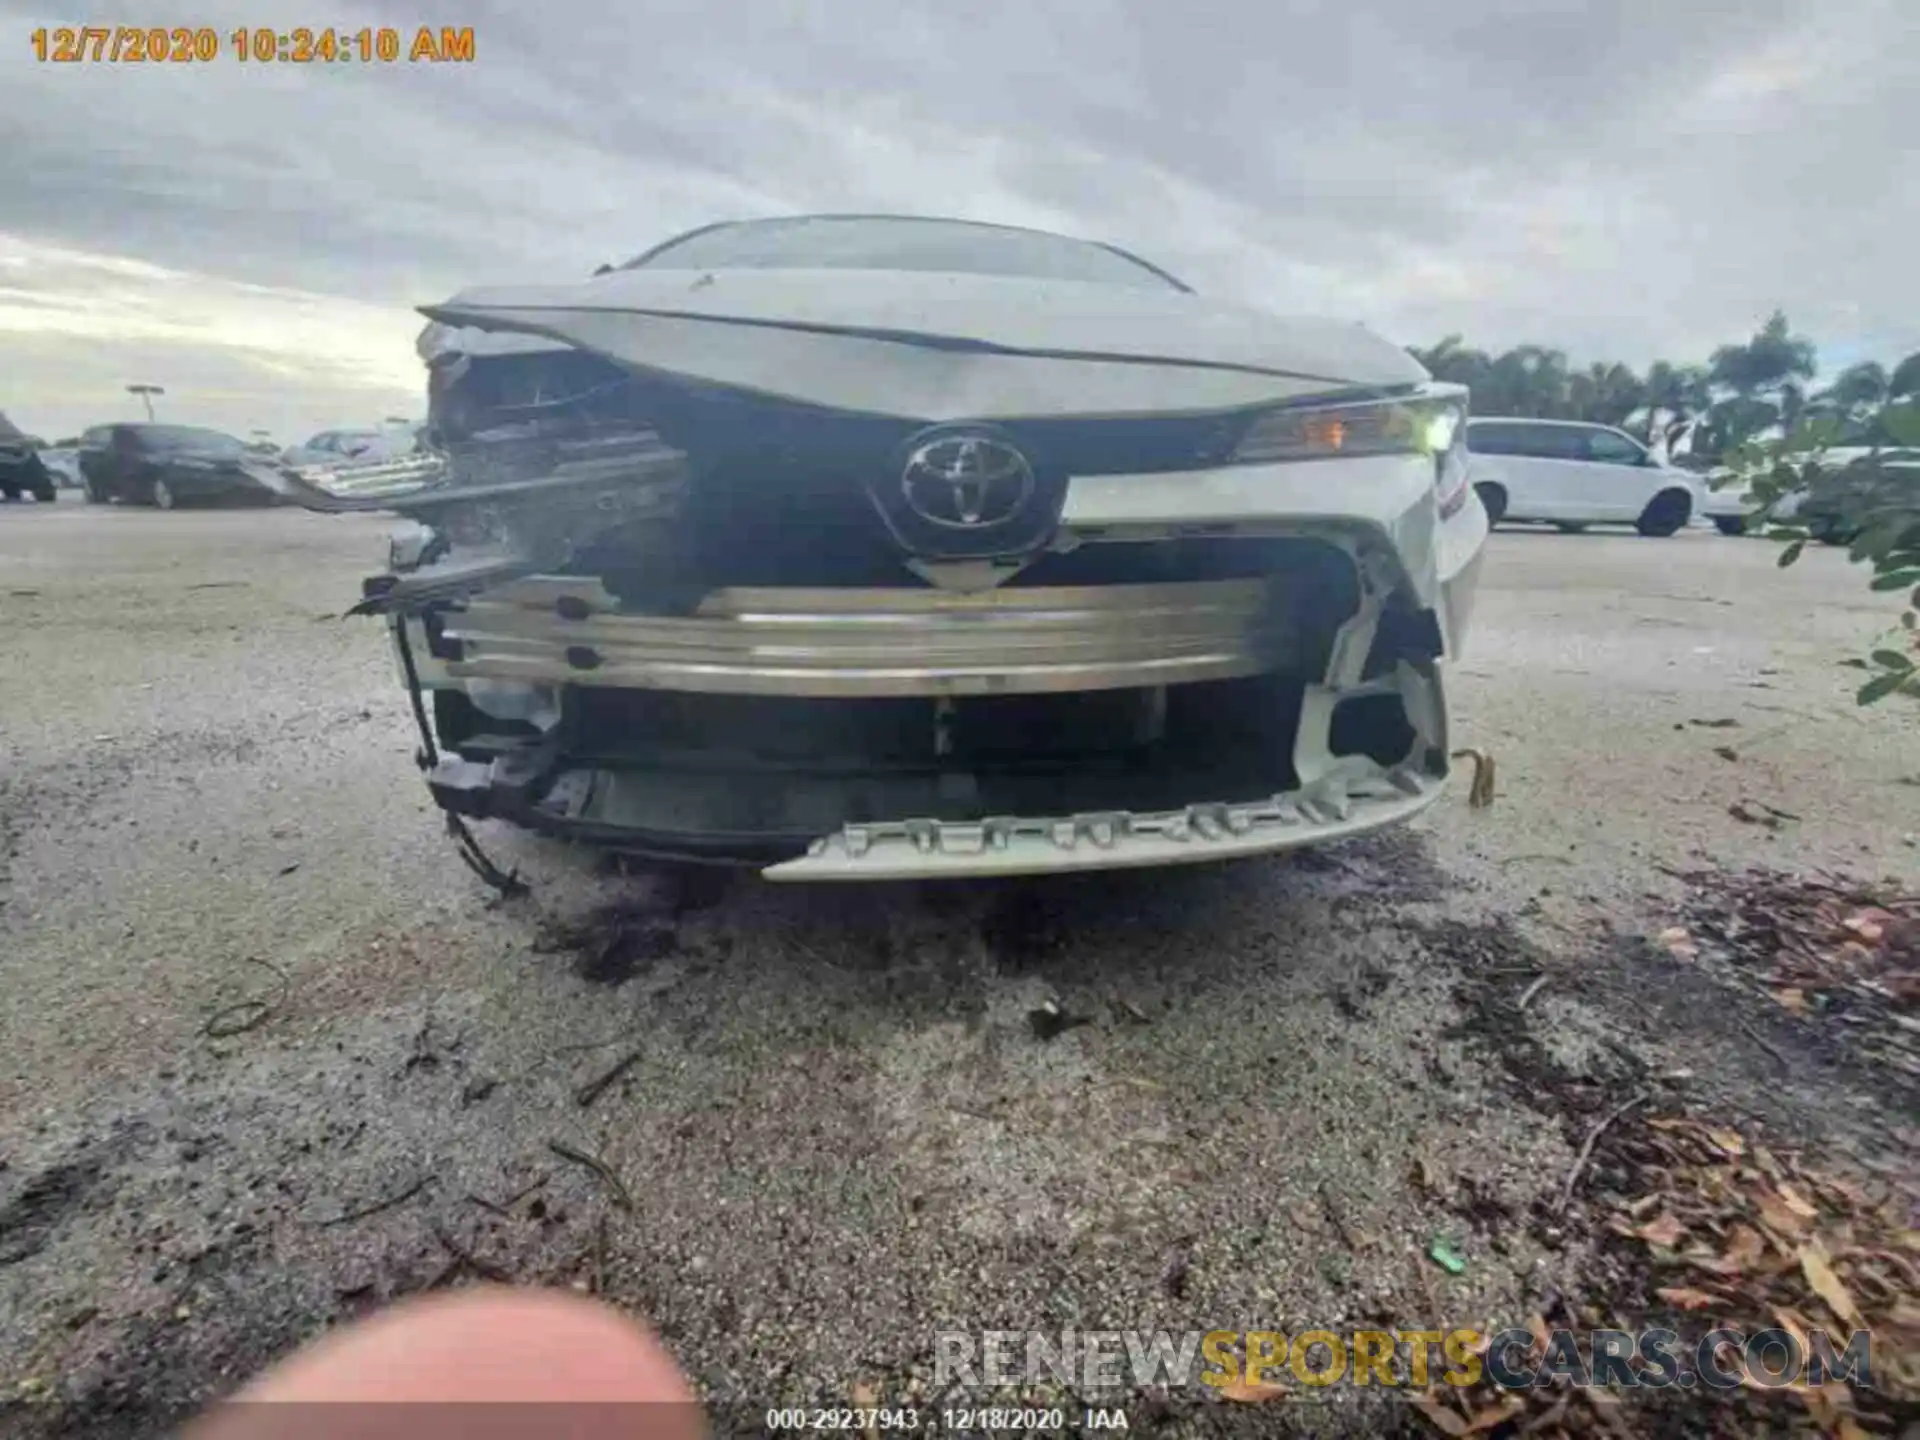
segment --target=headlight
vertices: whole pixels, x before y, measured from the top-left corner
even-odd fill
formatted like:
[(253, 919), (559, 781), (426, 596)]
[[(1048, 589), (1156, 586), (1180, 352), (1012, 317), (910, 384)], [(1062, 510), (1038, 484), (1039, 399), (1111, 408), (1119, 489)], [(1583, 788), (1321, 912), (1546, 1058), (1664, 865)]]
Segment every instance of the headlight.
[(1442, 516), (1452, 515), (1462, 506), (1468, 493), (1466, 451), (1467, 392), (1464, 387), (1438, 384), (1424, 387), (1418, 394), (1394, 400), (1283, 407), (1261, 413), (1247, 426), (1231, 456), (1231, 463), (1263, 463), (1401, 454), (1430, 456), (1435, 463), (1435, 482)]
[(1441, 455), (1452, 449), (1462, 430), (1466, 414), (1465, 388), (1433, 386), (1414, 397), (1389, 401), (1344, 402), (1339, 404), (1290, 406), (1259, 414), (1243, 433), (1231, 458), (1237, 463), (1261, 463), (1397, 453)]

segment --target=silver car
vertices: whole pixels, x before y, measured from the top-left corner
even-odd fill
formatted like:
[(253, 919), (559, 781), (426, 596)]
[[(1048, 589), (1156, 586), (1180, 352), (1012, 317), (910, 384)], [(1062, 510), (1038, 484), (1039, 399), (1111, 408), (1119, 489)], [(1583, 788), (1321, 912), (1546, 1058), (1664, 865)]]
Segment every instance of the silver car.
[(290, 447), (281, 454), (285, 462), (293, 466), (336, 465), (358, 461), (383, 461), (398, 458), (416, 448), (413, 433), (365, 429), (320, 431), (299, 445)]
[(716, 225), (681, 236), (582, 283), (471, 291), (426, 308), (432, 457), (370, 466), (268, 469), (273, 483), (316, 510), (391, 509), (410, 518), (361, 606), (388, 616), (403, 680), (415, 693), (431, 793), (456, 822), (483, 817), (674, 859), (751, 863), (781, 881), (991, 875), (1204, 861), (1314, 844), (1405, 822), (1436, 800), (1449, 773), (1445, 665), (1463, 643), (1489, 523), (1467, 480), (1464, 390), (1437, 384), (1404, 350), (1352, 323), (1284, 318), (1200, 295), (1154, 265), (1106, 245), (996, 225), (902, 217), (822, 216)]

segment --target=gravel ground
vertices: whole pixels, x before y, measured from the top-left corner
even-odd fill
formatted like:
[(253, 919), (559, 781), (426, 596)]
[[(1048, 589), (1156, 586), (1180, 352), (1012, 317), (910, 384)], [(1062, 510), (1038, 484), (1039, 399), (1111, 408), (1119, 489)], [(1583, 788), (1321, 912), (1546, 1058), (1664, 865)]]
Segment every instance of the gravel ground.
[[(300, 1339), (402, 1294), (479, 1275), (593, 1286), (650, 1317), (708, 1394), (757, 1404), (927, 1394), (936, 1331), (1476, 1324), (1579, 1285), (1586, 1238), (1541, 1222), (1535, 1203), (1560, 1191), (1591, 1108), (1623, 1084), (1652, 1083), (1775, 1135), (1871, 1152), (1914, 1093), (1761, 1003), (1732, 996), (1645, 945), (1679, 895), (1661, 867), (1765, 863), (1915, 879), (1920, 728), (1854, 706), (1835, 649), (1861, 645), (1887, 611), (1833, 551), (1781, 573), (1764, 541), (1502, 532), (1494, 537), (1470, 653), (1453, 673), (1457, 741), (1496, 756), (1499, 799), (1474, 812), (1461, 786), (1412, 830), (1286, 860), (1015, 884), (804, 890), (742, 878), (699, 894), (607, 868), (584, 853), (481, 826), (483, 842), (534, 882), (531, 899), (497, 906), (458, 863), (411, 765), (412, 732), (377, 622), (338, 620), (384, 545), (380, 522), (294, 513), (98, 511), (70, 503), (0, 511), (0, 1430), (145, 1436), (225, 1392)], [(1378, 1434), (1405, 1418), (1376, 1392), (1339, 1391), (1314, 1428)], [(1027, 1013), (1048, 999), (1088, 1022), (1041, 1041)], [(1457, 1278), (1419, 1258), (1439, 1235), (1469, 1261)], [(631, 1056), (627, 1070), (584, 1107), (576, 1088)], [(1788, 812), (1774, 829), (1733, 817), (1741, 804)], [(1514, 998), (1535, 970), (1548, 982), (1522, 1012)], [(1754, 1034), (1794, 1061), (1784, 1084)]]

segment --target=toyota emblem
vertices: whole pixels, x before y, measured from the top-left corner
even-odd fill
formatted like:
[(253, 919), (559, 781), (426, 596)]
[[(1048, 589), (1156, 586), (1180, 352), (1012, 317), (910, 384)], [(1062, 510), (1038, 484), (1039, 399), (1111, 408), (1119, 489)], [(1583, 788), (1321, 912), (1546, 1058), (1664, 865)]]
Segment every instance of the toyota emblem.
[(977, 529), (999, 524), (1018, 514), (1033, 494), (1036, 480), (1030, 463), (1018, 449), (990, 435), (963, 432), (932, 436), (910, 451), (901, 474), (901, 490), (906, 503), (916, 516), (934, 525), (956, 529)]

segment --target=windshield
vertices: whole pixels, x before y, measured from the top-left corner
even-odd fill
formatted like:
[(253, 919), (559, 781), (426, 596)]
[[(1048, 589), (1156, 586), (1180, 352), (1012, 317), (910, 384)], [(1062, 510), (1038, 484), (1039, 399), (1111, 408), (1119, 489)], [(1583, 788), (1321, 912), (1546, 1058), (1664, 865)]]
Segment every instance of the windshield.
[(235, 438), (214, 430), (200, 427), (155, 425), (142, 427), (139, 432), (141, 440), (147, 447), (159, 450), (191, 450), (225, 454), (241, 454), (245, 448), (242, 442)]
[(727, 224), (676, 239), (627, 263), (622, 269), (855, 269), (1031, 277), (1162, 290), (1187, 288), (1162, 271), (1106, 246), (1049, 234), (968, 222), (897, 217), (803, 217)]

